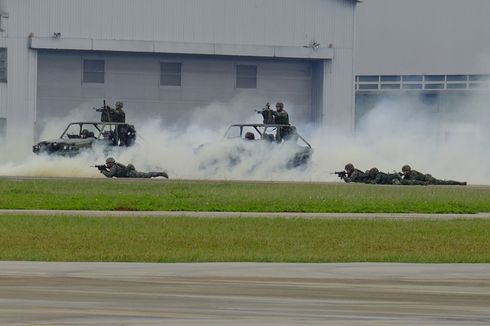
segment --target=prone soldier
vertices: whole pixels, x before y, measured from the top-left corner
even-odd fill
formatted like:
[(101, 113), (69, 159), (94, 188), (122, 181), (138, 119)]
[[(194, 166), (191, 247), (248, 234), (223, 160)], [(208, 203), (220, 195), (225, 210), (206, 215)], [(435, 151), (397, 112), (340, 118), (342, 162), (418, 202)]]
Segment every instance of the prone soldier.
[(111, 157), (107, 157), (105, 165), (95, 165), (94, 167), (98, 168), (100, 172), (105, 176), (109, 178), (115, 177), (118, 178), (150, 178), (162, 176), (163, 177), (168, 178), (168, 174), (165, 172), (140, 172), (136, 170), (133, 164), (128, 164), (127, 166), (121, 163), (115, 161), (115, 159)]
[(353, 182), (358, 183), (362, 183), (366, 181), (368, 177), (367, 173), (363, 172), (360, 170), (355, 168), (353, 164), (349, 163), (345, 165), (345, 171), (335, 172), (341, 179), (347, 183)]
[(424, 174), (418, 171), (414, 170), (413, 171), (409, 165), (404, 165), (402, 168), (402, 173), (403, 177), (402, 184), (406, 184), (403, 182), (411, 182), (420, 181), (425, 182), (432, 185), (467, 185), (467, 182), (462, 182), (451, 180), (441, 180), (436, 178), (429, 174)]

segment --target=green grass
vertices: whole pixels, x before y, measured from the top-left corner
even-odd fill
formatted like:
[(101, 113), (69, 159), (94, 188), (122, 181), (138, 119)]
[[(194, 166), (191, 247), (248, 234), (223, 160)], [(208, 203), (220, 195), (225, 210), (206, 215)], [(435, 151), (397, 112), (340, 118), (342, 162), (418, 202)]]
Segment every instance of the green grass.
[(142, 262), (382, 262), (443, 263), (490, 263), (490, 221), (481, 219), (471, 220), (419, 221), (367, 220), (332, 220), (232, 218), (228, 219), (172, 218), (111, 218), (0, 216), (0, 260), (45, 261)]
[(301, 183), (233, 182), (200, 182), (160, 180), (151, 180), (147, 182), (132, 182), (122, 179), (71, 179), (67, 180), (45, 179), (5, 179), (0, 179), (0, 209), (110, 210), (124, 210), (147, 211), (157, 210), (184, 211), (303, 212), (353, 212), (404, 213), (467, 213), (490, 212), (490, 187), (432, 186), (389, 186), (354, 184)]

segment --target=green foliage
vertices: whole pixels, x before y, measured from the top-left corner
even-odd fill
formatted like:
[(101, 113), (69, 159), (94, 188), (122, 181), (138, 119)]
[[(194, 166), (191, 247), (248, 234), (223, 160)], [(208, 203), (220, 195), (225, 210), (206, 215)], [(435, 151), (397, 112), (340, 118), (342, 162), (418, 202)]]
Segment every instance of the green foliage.
[(374, 262), (451, 263), (490, 263), (490, 221), (481, 219), (473, 220), (415, 221), (371, 220), (336, 220), (231, 218), (227, 219), (187, 218), (122, 218), (50, 217), (9, 216), (0, 218), (0, 260), (47, 261), (166, 262)]
[(44, 179), (0, 179), (0, 209), (130, 210), (145, 211), (160, 210), (185, 211), (314, 212), (354, 212), (389, 213), (467, 213), (490, 212), (490, 187), (432, 186), (390, 186), (355, 184), (309, 183), (231, 182), (154, 180), (140, 181), (117, 179), (74, 179), (66, 180)]

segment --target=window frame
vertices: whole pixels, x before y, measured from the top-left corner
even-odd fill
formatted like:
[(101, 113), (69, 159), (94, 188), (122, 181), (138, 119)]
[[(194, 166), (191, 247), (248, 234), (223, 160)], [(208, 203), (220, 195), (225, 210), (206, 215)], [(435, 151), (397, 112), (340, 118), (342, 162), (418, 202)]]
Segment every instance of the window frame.
[[(178, 88), (182, 87), (182, 69), (183, 63), (180, 61), (160, 61), (160, 71), (159, 86), (162, 87), (176, 87)], [(171, 65), (178, 66), (179, 67), (178, 72), (170, 70), (171, 71), (167, 71), (166, 72), (164, 68), (167, 64), (169, 68)], [(178, 83), (172, 83), (172, 77), (178, 77)], [(165, 80), (165, 77), (171, 77), (169, 81), (169, 79)], [(167, 81), (167, 83), (163, 82)]]
[[(105, 66), (106, 60), (104, 59), (86, 58), (82, 58), (82, 84), (105, 84), (105, 83), (106, 64)], [(86, 69), (86, 65), (85, 64), (89, 62), (102, 62), (102, 70), (92, 69), (90, 70)], [(91, 78), (86, 78), (89, 76), (97, 76), (101, 74), (102, 76), (102, 81), (99, 80), (101, 79)]]
[(0, 82), (5, 83), (7, 83), (8, 78), (8, 52), (6, 47), (0, 47)]

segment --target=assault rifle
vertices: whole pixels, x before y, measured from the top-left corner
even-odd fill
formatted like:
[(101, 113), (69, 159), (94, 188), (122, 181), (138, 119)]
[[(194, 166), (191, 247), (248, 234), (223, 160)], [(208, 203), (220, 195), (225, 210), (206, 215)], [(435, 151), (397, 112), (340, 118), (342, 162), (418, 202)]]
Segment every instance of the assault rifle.
[(94, 165), (90, 167), (94, 167), (96, 168), (100, 171), (107, 171), (107, 166), (104, 164), (100, 165)]
[(342, 178), (346, 176), (347, 174), (347, 172), (345, 171), (336, 171), (332, 173), (329, 174), (334, 174), (338, 176), (340, 178)]
[(269, 102), (267, 102), (264, 108), (260, 110), (253, 110), (257, 113), (262, 115), (263, 119), (263, 124), (274, 124), (274, 117), (271, 110)]
[(114, 109), (107, 105), (105, 100), (103, 100), (103, 106), (99, 108), (94, 107), (93, 109), (97, 112), (101, 112), (101, 122), (111, 122), (112, 119), (111, 119), (114, 113)]

